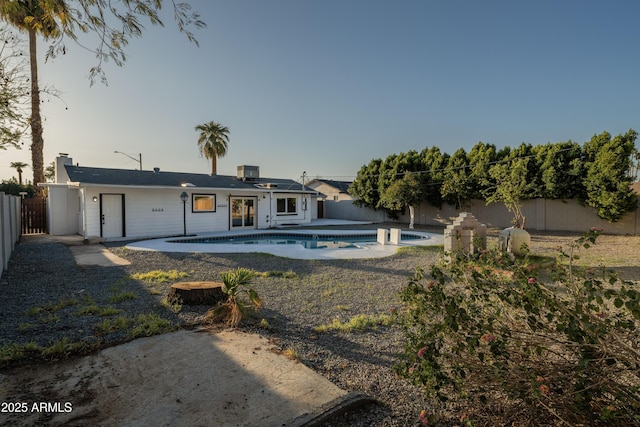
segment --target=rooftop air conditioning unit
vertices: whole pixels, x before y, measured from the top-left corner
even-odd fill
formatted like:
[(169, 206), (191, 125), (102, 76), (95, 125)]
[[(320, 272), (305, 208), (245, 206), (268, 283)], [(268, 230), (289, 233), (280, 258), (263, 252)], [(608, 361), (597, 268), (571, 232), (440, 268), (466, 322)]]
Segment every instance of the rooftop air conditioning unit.
[(259, 167), (257, 166), (242, 165), (237, 167), (237, 178), (244, 181), (249, 180), (249, 181), (259, 179)]

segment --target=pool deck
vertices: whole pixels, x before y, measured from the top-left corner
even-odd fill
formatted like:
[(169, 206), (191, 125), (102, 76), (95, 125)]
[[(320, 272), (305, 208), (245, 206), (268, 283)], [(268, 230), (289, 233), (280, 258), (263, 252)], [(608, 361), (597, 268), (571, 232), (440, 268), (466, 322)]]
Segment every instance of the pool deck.
[[(165, 238), (139, 241), (127, 245), (127, 249), (147, 251), (171, 252), (206, 253), (253, 253), (260, 252), (293, 259), (335, 259), (378, 258), (390, 256), (396, 253), (398, 248), (409, 246), (430, 246), (443, 244), (443, 235), (412, 230), (403, 230), (402, 233), (409, 233), (422, 236), (422, 239), (401, 241), (399, 245), (371, 243), (356, 243), (357, 247), (337, 249), (306, 249), (302, 245), (290, 244), (277, 245), (273, 244), (226, 244), (218, 243), (214, 244), (200, 243), (171, 243), (170, 240), (178, 240), (182, 237)], [(298, 234), (320, 235), (327, 234), (334, 235), (375, 234), (378, 227), (371, 222), (371, 229), (332, 229), (326, 230), (314, 228), (331, 225), (357, 225), (368, 224), (365, 222), (323, 219), (314, 221), (305, 228), (297, 228), (290, 232)], [(211, 233), (205, 233), (187, 237), (215, 237), (266, 234), (281, 232), (286, 232), (287, 228), (262, 230), (254, 229), (238, 231), (226, 231)]]

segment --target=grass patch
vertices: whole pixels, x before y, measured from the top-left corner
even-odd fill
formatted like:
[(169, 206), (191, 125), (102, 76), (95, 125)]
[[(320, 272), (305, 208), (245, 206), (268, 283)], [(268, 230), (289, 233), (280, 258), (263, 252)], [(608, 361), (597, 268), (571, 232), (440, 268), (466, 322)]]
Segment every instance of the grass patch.
[(18, 327), (18, 331), (23, 332), (28, 330), (34, 327), (35, 325), (36, 324), (28, 323), (21, 323)]
[(348, 306), (343, 305), (340, 305), (336, 306), (336, 309), (343, 311), (349, 311), (352, 309)]
[(133, 279), (140, 280), (151, 283), (162, 283), (172, 281), (176, 281), (182, 278), (188, 277), (188, 273), (179, 271), (174, 269), (174, 270), (165, 271), (163, 270), (156, 270), (150, 271), (146, 273), (136, 273), (131, 276)]
[(183, 304), (179, 301), (173, 300), (175, 301), (170, 302), (167, 297), (163, 297), (160, 302), (162, 306), (166, 307), (172, 311), (177, 314), (178, 313), (182, 310)]
[(322, 296), (326, 298), (342, 293), (344, 290), (349, 288), (349, 285), (345, 283), (329, 283), (327, 289), (326, 289), (322, 292)]
[(104, 317), (117, 315), (121, 313), (125, 310), (114, 308), (116, 307), (108, 306), (103, 308), (98, 312), (99, 317), (100, 316), (104, 316)]
[(397, 249), (396, 254), (399, 255), (417, 255), (425, 253), (439, 253), (444, 251), (444, 245), (436, 245), (424, 246), (421, 245), (417, 246), (404, 246)]
[(116, 318), (110, 319), (106, 319), (99, 323), (95, 325), (94, 329), (97, 335), (101, 335), (126, 329), (130, 323), (130, 319), (124, 316), (121, 316)]
[(155, 314), (141, 314), (132, 321), (135, 325), (130, 334), (133, 338), (142, 337), (146, 337), (160, 334), (172, 331), (176, 328), (171, 322)]
[(109, 300), (109, 302), (114, 303), (119, 303), (128, 300), (137, 298), (137, 296), (134, 292), (126, 291), (125, 291), (118, 294), (112, 296)]
[(258, 327), (262, 329), (269, 330), (271, 329), (271, 326), (268, 321), (264, 318), (263, 317), (258, 325)]
[(278, 277), (288, 279), (296, 279), (299, 277), (298, 274), (291, 270), (289, 270), (285, 272), (276, 270), (277, 271), (270, 271), (259, 273), (260, 276), (265, 278), (274, 277)]
[(92, 305), (85, 306), (79, 309), (76, 313), (76, 314), (81, 315), (97, 315), (101, 312), (101, 308), (94, 304), (90, 304)]
[(363, 331), (367, 329), (375, 329), (379, 326), (390, 326), (393, 322), (393, 318), (389, 315), (358, 315), (351, 318), (348, 322), (344, 323), (338, 319), (334, 319), (330, 325), (322, 325), (313, 329), (317, 332), (327, 332), (331, 330), (347, 332)]
[(73, 298), (63, 298), (55, 303), (48, 302), (40, 306), (32, 307), (27, 310), (26, 314), (32, 317), (54, 313), (57, 311), (69, 306), (77, 305), (78, 303), (77, 299)]
[(42, 348), (34, 342), (30, 342), (22, 345), (15, 343), (5, 344), (0, 347), (0, 366), (2, 366), (18, 361), (31, 355), (40, 355)]
[(295, 350), (291, 348), (286, 348), (288, 349), (283, 350), (282, 354), (288, 359), (291, 360), (298, 362), (300, 361), (300, 359), (299, 355)]
[(60, 360), (67, 357), (71, 354), (86, 351), (90, 346), (84, 342), (69, 342), (66, 336), (62, 340), (54, 342), (52, 345), (41, 350), (41, 355), (42, 359), (50, 361)]
[(40, 311), (37, 315), (33, 315), (33, 317), (37, 317), (37, 320), (39, 324), (51, 323), (57, 322), (61, 319), (60, 318), (59, 316), (53, 313), (45, 311)]

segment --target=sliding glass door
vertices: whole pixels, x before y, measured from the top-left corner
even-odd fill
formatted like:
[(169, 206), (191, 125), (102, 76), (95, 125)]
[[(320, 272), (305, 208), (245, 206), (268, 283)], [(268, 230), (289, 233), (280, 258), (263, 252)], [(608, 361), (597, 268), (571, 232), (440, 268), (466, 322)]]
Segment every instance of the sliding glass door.
[(231, 228), (256, 228), (256, 213), (255, 208), (256, 202), (256, 198), (247, 198), (231, 197)]

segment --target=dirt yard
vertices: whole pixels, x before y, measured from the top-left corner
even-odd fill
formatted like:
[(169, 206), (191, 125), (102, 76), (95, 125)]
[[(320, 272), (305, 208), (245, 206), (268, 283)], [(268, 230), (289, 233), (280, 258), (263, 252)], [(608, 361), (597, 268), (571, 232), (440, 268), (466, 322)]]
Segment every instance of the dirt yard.
[[(357, 419), (369, 419), (369, 425), (406, 425), (426, 406), (419, 392), (399, 381), (389, 368), (395, 360), (370, 355), (395, 354), (398, 339), (391, 331), (359, 334), (342, 339), (340, 335), (320, 335), (311, 341), (303, 332), (340, 316), (347, 318), (355, 314), (386, 312), (395, 301), (397, 292), (405, 283), (416, 264), (428, 265), (437, 261), (438, 254), (434, 252), (399, 255), (377, 260), (353, 260), (330, 262), (291, 260), (275, 257), (261, 257), (251, 254), (217, 256), (206, 254), (183, 254), (173, 255), (127, 251), (118, 247), (110, 247), (111, 251), (130, 260), (132, 265), (123, 267), (122, 275), (162, 268), (188, 270), (194, 280), (204, 280), (221, 271), (241, 266), (261, 271), (294, 271), (299, 279), (293, 280), (276, 277), (260, 278), (255, 285), (268, 304), (269, 309), (263, 314), (273, 330), (262, 332), (282, 341), (282, 347), (294, 350), (302, 362), (343, 390), (363, 392), (384, 404), (371, 413), (371, 408), (345, 416), (345, 425)], [(29, 421), (42, 425), (84, 425), (89, 420), (105, 422), (105, 417), (113, 417), (103, 393), (91, 393), (90, 380), (107, 381), (107, 389), (121, 396), (139, 396), (141, 386), (134, 381), (117, 381), (113, 366), (89, 362), (117, 349), (113, 347), (83, 360), (92, 366), (90, 371), (76, 367), (63, 373), (52, 368), (71, 365), (74, 361), (61, 362), (51, 365), (42, 363), (13, 370), (0, 376), (0, 395), (7, 401), (47, 402), (60, 405), (49, 409), (56, 413), (47, 415), (30, 414)], [(578, 265), (594, 267), (600, 265), (615, 269), (624, 280), (640, 281), (640, 236), (606, 236), (601, 236), (594, 247), (578, 250)], [(536, 255), (558, 256), (558, 247), (566, 248), (580, 235), (563, 233), (532, 233), (531, 251)], [(184, 373), (194, 373), (196, 379), (202, 369), (184, 356), (200, 351), (197, 347), (186, 352), (160, 337), (145, 339), (167, 347), (157, 354), (171, 355), (181, 362), (179, 370)], [(144, 389), (144, 402), (137, 406), (148, 414), (161, 413), (160, 389)], [(151, 374), (161, 383), (175, 384), (175, 368), (163, 364), (163, 369)], [(5, 421), (10, 425), (21, 425), (27, 419), (15, 413)], [(496, 247), (498, 230), (490, 230), (488, 246)], [(74, 404), (72, 413), (65, 413), (65, 403), (71, 399)], [(131, 289), (145, 295), (149, 292), (133, 283)], [(147, 354), (151, 366), (160, 366), (151, 354)], [(195, 397), (203, 394), (202, 384), (193, 391)], [(52, 332), (40, 327), (40, 331), (50, 340)], [(135, 374), (122, 369), (122, 379)], [(372, 287), (379, 287), (387, 292), (371, 292)], [(180, 383), (175, 390), (192, 388)], [(103, 275), (112, 268), (94, 270)], [(8, 313), (13, 301), (6, 300)], [(203, 395), (214, 395), (216, 391), (210, 390)], [(18, 326), (6, 325), (13, 332)], [(83, 290), (88, 280), (85, 271)], [(135, 340), (132, 345), (142, 344), (142, 340)], [(188, 315), (186, 306), (180, 316)], [(434, 233), (443, 229), (428, 229)], [(7, 335), (2, 340), (14, 340)]]
[[(580, 258), (575, 263), (580, 266), (598, 267), (602, 266), (616, 270), (623, 280), (640, 281), (640, 236), (624, 236), (602, 235), (597, 238), (596, 244), (587, 249), (581, 247), (576, 253)], [(532, 252), (537, 255), (558, 255), (558, 246), (562, 246), (566, 252), (570, 244), (580, 236), (576, 234), (558, 233), (544, 232), (546, 233), (531, 232)]]

